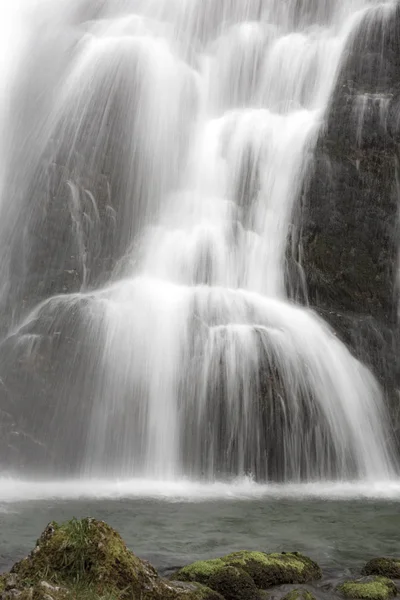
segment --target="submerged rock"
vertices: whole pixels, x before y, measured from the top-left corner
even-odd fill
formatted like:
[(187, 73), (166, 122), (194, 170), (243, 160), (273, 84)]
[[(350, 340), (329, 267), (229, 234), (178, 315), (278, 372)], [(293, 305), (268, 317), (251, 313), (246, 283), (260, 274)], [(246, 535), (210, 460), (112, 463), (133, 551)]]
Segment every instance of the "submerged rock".
[(197, 583), (188, 584), (174, 583), (160, 578), (155, 570), (149, 563), (138, 558), (126, 546), (120, 535), (106, 523), (89, 518), (80, 520), (74, 519), (63, 524), (50, 523), (40, 537), (35, 548), (28, 557), (15, 564), (10, 573), (0, 577), (0, 600), (9, 600), (13, 598), (24, 600), (96, 600), (101, 598), (111, 600), (223, 600), (221, 595)]
[(386, 558), (377, 558), (373, 559), (366, 564), (362, 571), (362, 575), (378, 575), (390, 578), (400, 579), (400, 559)]
[(364, 600), (387, 600), (397, 595), (397, 589), (395, 584), (390, 579), (383, 577), (375, 577), (373, 578), (369, 578), (346, 582), (337, 587), (337, 591), (346, 598)]
[(247, 573), (254, 582), (257, 588), (263, 589), (282, 584), (302, 583), (321, 578), (321, 571), (318, 565), (310, 559), (298, 553), (267, 554), (262, 552), (241, 551), (220, 558), (196, 562), (181, 569), (171, 576), (171, 580), (192, 581), (197, 581), (210, 587), (214, 577), (227, 567), (235, 567)]

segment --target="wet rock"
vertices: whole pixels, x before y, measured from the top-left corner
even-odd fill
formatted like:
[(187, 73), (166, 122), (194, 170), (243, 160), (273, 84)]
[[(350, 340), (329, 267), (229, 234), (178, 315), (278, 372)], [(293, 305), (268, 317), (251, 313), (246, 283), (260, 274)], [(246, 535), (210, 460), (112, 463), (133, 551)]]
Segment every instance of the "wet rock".
[[(162, 585), (161, 592), (165, 594), (164, 596), (160, 597), (160, 600), (166, 599), (167, 600), (226, 600), (223, 596), (214, 590), (212, 590), (208, 587), (194, 582), (190, 583), (184, 582), (168, 582), (164, 580)], [(155, 597), (159, 599), (159, 596)]]
[(250, 575), (240, 568), (229, 566), (227, 566), (220, 569), (209, 578), (208, 585), (210, 588), (218, 592), (227, 600), (257, 600), (260, 596), (256, 585)]
[(354, 581), (348, 581), (338, 586), (337, 591), (346, 598), (364, 600), (387, 600), (397, 595), (397, 589), (395, 584), (390, 579), (382, 577), (375, 577), (371, 578), (367, 578)]
[(295, 583), (303, 583), (321, 578), (321, 571), (318, 565), (310, 559), (298, 553), (267, 554), (262, 552), (241, 551), (220, 558), (196, 562), (181, 569), (171, 576), (171, 580), (192, 581), (197, 581), (205, 585), (209, 585), (210, 579), (228, 566), (240, 569), (247, 573), (253, 580), (257, 588), (264, 589), (277, 585)]
[[(397, 282), (398, 227), (400, 100), (399, 76), (400, 54), (399, 40), (400, 10), (388, 5), (368, 11), (350, 40), (326, 119), (325, 127), (321, 131), (302, 199), (301, 231), (299, 235), (301, 267), (291, 282), (291, 295), (297, 300), (309, 304), (329, 322), (355, 355), (370, 367), (382, 384), (391, 410), (393, 428), (400, 443), (400, 422), (397, 409), (397, 390), (400, 386), (400, 339), (397, 323), (398, 287)], [(288, 272), (292, 275), (293, 269), (289, 266)]]
[[(87, 304), (84, 300), (77, 305), (54, 301), (44, 310), (39, 310), (19, 335), (12, 336), (0, 345), (0, 448), (0, 468), (8, 469), (12, 466), (22, 474), (32, 472), (45, 477), (55, 472), (60, 476), (69, 476), (76, 470), (82, 459), (83, 440), (86, 439), (92, 407), (91, 401), (94, 378), (93, 344), (89, 341), (88, 332), (91, 322), (86, 311)], [(78, 388), (89, 399), (81, 408), (79, 423), (75, 422), (78, 406)], [(54, 436), (54, 423), (59, 420), (64, 423), (59, 435)], [(70, 379), (70, 372), (74, 372), (74, 379)], [(4, 412), (9, 415), (3, 420)], [(85, 388), (85, 381), (91, 382)]]
[(362, 575), (374, 575), (383, 576), (389, 578), (400, 579), (400, 559), (388, 558), (377, 558), (369, 561), (362, 570)]
[(303, 235), (304, 253), (304, 268), (308, 285), (309, 299), (312, 304), (333, 310), (367, 315), (392, 325), (395, 319), (394, 304), (395, 261), (397, 250), (396, 234), (397, 196), (395, 185), (395, 160), (393, 154), (360, 153), (359, 157), (349, 155), (343, 148), (325, 140), (323, 146), (318, 146), (313, 175), (309, 185), (304, 215), (306, 223)]

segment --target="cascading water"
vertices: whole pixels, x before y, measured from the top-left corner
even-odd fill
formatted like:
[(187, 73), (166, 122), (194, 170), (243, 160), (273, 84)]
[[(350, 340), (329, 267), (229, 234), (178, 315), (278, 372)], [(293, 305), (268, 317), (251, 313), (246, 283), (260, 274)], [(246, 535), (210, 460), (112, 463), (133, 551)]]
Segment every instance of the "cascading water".
[(27, 373), (43, 370), (45, 383), (28, 402), (21, 392), (22, 430), (30, 422), (30, 439), (45, 448), (36, 468), (63, 468), (90, 476), (140, 476), (170, 479), (186, 476), (209, 479), (250, 475), (259, 480), (289, 481), (390, 476), (392, 469), (381, 390), (369, 370), (355, 359), (324, 322), (310, 310), (293, 304), (287, 297), (286, 251), (303, 182), (349, 37), (369, 11), (392, 10), (394, 3), (363, 0), (129, 0), (117, 2), (45, 2), (30, 13), (26, 10), (9, 20), (35, 32), (23, 48), (15, 42), (20, 57), (7, 79), (15, 103), (5, 108), (0, 239), (2, 300), (5, 328), (1, 352), (1, 374), (23, 365)]

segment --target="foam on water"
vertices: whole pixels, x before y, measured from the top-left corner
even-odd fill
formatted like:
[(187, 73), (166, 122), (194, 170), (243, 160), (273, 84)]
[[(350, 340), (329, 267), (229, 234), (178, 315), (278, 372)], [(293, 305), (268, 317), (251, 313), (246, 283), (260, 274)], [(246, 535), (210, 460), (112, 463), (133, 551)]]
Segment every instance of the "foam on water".
[(305, 500), (310, 499), (343, 500), (369, 500), (400, 501), (400, 481), (342, 482), (320, 482), (303, 484), (261, 485), (248, 478), (242, 478), (229, 482), (201, 483), (185, 480), (164, 481), (147, 479), (113, 480), (94, 479), (88, 480), (73, 480), (33, 481), (2, 477), (0, 481), (0, 510), (7, 511), (13, 503), (21, 503), (29, 501), (68, 500), (92, 500), (153, 499), (174, 502), (191, 502), (248, 500), (289, 499)]

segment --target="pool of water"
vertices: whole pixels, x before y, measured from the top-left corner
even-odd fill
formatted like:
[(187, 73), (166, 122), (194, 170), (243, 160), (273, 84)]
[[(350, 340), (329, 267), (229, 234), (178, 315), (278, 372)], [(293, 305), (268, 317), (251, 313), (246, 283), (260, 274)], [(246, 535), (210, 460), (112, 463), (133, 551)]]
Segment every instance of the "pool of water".
[(149, 560), (163, 573), (194, 560), (212, 557), (242, 549), (257, 549), (269, 552), (297, 550), (308, 554), (323, 567), (326, 577), (356, 573), (369, 558), (384, 555), (397, 557), (400, 553), (400, 482), (349, 484), (321, 484), (278, 486), (261, 486), (248, 481), (225, 484), (204, 485), (186, 482), (115, 481), (23, 482), (12, 479), (0, 479), (0, 571), (5, 570), (30, 551), (43, 528), (51, 520), (63, 521), (72, 517), (92, 516), (106, 521), (119, 531), (131, 549), (138, 555)]

